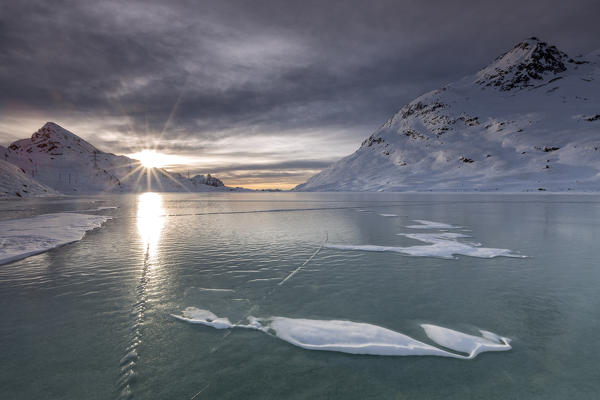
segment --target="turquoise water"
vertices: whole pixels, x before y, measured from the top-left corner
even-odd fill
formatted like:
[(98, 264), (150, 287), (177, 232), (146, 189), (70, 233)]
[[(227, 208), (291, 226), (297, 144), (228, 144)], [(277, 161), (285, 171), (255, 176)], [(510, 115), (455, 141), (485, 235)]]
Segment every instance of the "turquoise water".
[[(119, 208), (85, 212), (113, 216), (101, 229), (87, 233), (82, 241), (0, 267), (0, 396), (7, 399), (108, 399), (112, 398), (281, 399), (421, 399), (474, 398), (596, 399), (600, 391), (599, 353), (600, 285), (600, 197), (596, 195), (404, 194), (235, 193), (229, 194), (165, 194), (0, 202), (0, 219), (111, 206)], [(512, 339), (510, 351), (481, 354), (471, 361), (428, 356), (380, 356), (306, 350), (264, 333), (246, 329), (218, 330), (177, 320), (171, 316), (188, 307), (198, 307), (236, 322), (248, 315), (364, 322), (396, 331), (432, 345), (419, 324), (433, 324), (476, 335), (481, 328)], [(398, 233), (414, 233), (415, 218), (461, 226), (457, 231), (486, 247), (506, 249), (528, 258), (479, 258), (460, 255), (453, 259), (409, 256), (391, 252), (374, 252), (319, 248), (323, 242), (345, 245), (413, 246), (423, 244)], [(316, 253), (314, 257), (282, 286), (277, 284)]]

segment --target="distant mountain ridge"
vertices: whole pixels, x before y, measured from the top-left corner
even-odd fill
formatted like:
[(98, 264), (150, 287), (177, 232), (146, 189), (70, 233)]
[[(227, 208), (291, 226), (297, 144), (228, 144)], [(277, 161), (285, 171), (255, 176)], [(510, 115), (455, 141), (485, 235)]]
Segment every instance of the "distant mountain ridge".
[(563, 191), (571, 190), (600, 191), (600, 50), (585, 57), (573, 58), (553, 46), (532, 37), (518, 44), (483, 69), (454, 83), (422, 95), (405, 106), (367, 139), (355, 153), (340, 160), (299, 186), (294, 190), (317, 191), (479, 191), (521, 191), (540, 190)]
[(93, 193), (123, 193), (147, 191), (182, 192), (197, 192), (233, 190), (227, 187), (218, 179), (209, 175), (197, 175), (189, 179), (178, 173), (171, 173), (159, 168), (150, 170), (143, 168), (138, 160), (101, 151), (88, 142), (69, 131), (52, 122), (48, 122), (28, 139), (19, 140), (0, 150), (0, 159), (17, 166), (31, 179), (64, 194)]

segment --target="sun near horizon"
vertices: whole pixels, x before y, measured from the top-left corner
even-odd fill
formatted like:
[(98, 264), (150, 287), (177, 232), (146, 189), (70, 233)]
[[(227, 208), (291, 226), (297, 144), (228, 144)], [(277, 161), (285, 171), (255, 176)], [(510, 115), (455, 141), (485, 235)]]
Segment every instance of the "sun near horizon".
[(138, 160), (141, 162), (142, 166), (148, 169), (151, 168), (160, 168), (166, 165), (167, 163), (165, 159), (166, 157), (162, 154), (155, 151), (157, 150), (144, 149), (140, 151), (131, 155), (130, 157)]
[(287, 179), (283, 180), (275, 178), (271, 180), (261, 176), (255, 177), (241, 176), (236, 178), (236, 173), (228, 174), (220, 174), (218, 172), (211, 172), (211, 167), (197, 166), (198, 160), (188, 157), (160, 152), (154, 149), (145, 148), (133, 153), (127, 155), (127, 156), (140, 162), (142, 167), (146, 169), (161, 168), (168, 172), (177, 172), (189, 177), (201, 174), (202, 175), (210, 174), (224, 181), (227, 186), (234, 187), (242, 187), (254, 190), (291, 190), (299, 184), (305, 181), (310, 174), (317, 171), (310, 171), (306, 177), (303, 176), (298, 179), (291, 180)]

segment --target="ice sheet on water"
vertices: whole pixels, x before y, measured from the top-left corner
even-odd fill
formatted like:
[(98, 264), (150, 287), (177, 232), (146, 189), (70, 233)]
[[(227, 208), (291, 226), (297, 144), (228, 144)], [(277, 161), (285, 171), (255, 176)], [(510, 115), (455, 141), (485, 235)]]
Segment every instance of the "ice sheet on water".
[(427, 336), (437, 344), (455, 351), (469, 354), (468, 358), (475, 358), (479, 353), (493, 351), (505, 351), (511, 349), (510, 343), (510, 339), (498, 335), (492, 332), (480, 330), (481, 337), (466, 334), (461, 332), (446, 328), (429, 324), (421, 324), (422, 328), (424, 329)]
[(282, 317), (272, 317), (267, 322), (267, 326), (273, 330), (276, 337), (299, 347), (312, 350), (334, 351), (353, 354), (360, 354), (396, 356), (417, 355), (431, 355), (452, 357), (456, 355), (419, 341), (408, 336), (376, 325), (340, 320), (328, 320), (298, 319)]
[(17, 219), (0, 221), (0, 264), (9, 262), (47, 251), (54, 248), (73, 242), (81, 240), (87, 231), (98, 228), (111, 217), (98, 215), (90, 215), (74, 213), (55, 213)]
[(183, 315), (172, 315), (177, 319), (190, 323), (206, 325), (218, 329), (238, 328), (253, 329), (272, 335), (291, 344), (305, 349), (340, 352), (345, 353), (390, 356), (437, 356), (464, 359), (471, 359), (480, 353), (488, 351), (510, 351), (509, 339), (501, 337), (491, 332), (481, 331), (482, 338), (434, 325), (427, 324), (421, 325), (428, 337), (436, 343), (447, 348), (467, 355), (457, 354), (420, 341), (401, 333), (372, 324), (340, 320), (322, 320), (278, 317), (262, 318), (248, 317), (248, 324), (233, 324), (226, 318), (219, 318), (210, 311), (189, 307), (183, 310)]
[(208, 310), (204, 310), (193, 307), (189, 307), (183, 310), (182, 315), (178, 315), (172, 314), (172, 316), (180, 320), (191, 323), (196, 324), (200, 324), (212, 327), (218, 329), (227, 329), (236, 326), (230, 322), (228, 318), (218, 318), (215, 314)]
[(416, 229), (456, 229), (463, 228), (459, 226), (455, 226), (444, 223), (432, 221), (424, 220), (412, 220), (415, 222), (419, 223), (419, 225), (411, 225), (407, 226), (407, 228)]
[(492, 258), (502, 256), (523, 258), (524, 256), (512, 253), (509, 249), (481, 247), (481, 243), (467, 242), (460, 242), (456, 239), (470, 237), (462, 233), (440, 232), (436, 233), (428, 233), (398, 234), (406, 237), (426, 243), (426, 245), (406, 246), (407, 247), (397, 246), (359, 245), (347, 245), (326, 243), (324, 247), (332, 249), (380, 252), (394, 252), (412, 256), (429, 257), (435, 257), (448, 259), (452, 259), (456, 255), (462, 255), (483, 258)]

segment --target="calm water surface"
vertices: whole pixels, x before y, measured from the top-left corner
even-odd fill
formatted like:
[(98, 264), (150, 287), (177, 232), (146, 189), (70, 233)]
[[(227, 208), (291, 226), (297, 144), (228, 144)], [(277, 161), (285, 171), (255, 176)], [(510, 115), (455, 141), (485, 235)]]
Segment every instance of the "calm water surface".
[[(0, 202), (0, 219), (111, 206), (119, 208), (84, 212), (114, 216), (101, 229), (90, 232), (79, 242), (0, 267), (0, 397), (4, 399), (192, 399), (419, 399), (476, 398), (495, 399), (597, 399), (600, 395), (600, 255), (600, 196), (592, 195), (372, 194), (238, 194), (164, 194)], [(226, 331), (179, 321), (170, 316), (190, 306), (208, 310), (235, 321), (251, 311), (254, 316), (352, 320), (382, 326), (430, 343), (419, 324), (431, 323), (473, 334), (483, 328), (512, 339), (512, 351), (484, 354), (470, 361), (433, 357), (383, 357), (306, 350), (251, 329)], [(482, 246), (510, 249), (529, 258), (478, 258), (459, 256), (451, 260), (428, 257), (410, 257), (399, 254), (323, 249), (302, 269), (281, 287), (277, 283), (312, 256), (327, 236), (329, 243), (400, 246), (420, 244), (397, 233), (407, 233), (415, 218), (459, 225)]]

